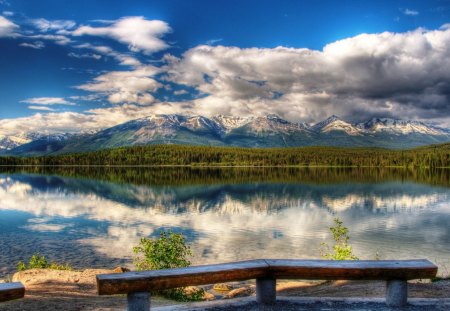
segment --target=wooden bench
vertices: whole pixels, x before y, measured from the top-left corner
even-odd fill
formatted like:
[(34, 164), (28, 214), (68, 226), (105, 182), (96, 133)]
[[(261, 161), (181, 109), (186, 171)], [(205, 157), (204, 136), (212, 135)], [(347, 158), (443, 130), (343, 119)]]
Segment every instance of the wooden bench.
[(196, 266), (184, 268), (172, 269), (97, 275), (97, 287), (99, 295), (127, 294), (128, 310), (133, 311), (150, 310), (150, 291), (182, 287), (190, 285), (202, 285), (252, 279), (256, 279), (256, 301), (261, 304), (273, 304), (276, 300), (276, 279), (303, 279), (326, 280), (387, 280), (386, 303), (390, 306), (404, 306), (407, 302), (407, 280), (416, 279), (428, 279), (436, 276), (437, 268), (434, 264), (427, 260), (419, 260), (341, 261), (317, 260), (287, 260), (262, 259), (257, 260), (211, 265)]
[(0, 302), (3, 302), (16, 299), (23, 298), (25, 294), (25, 287), (19, 282), (15, 282), (13, 283), (0, 283)]

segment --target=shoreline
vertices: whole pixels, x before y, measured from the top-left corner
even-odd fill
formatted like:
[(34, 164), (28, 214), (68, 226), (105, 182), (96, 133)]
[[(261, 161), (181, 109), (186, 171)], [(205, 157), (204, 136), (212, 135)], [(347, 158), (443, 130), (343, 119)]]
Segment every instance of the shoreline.
[(428, 169), (426, 170), (435, 169), (450, 169), (450, 167), (419, 167), (397, 166), (348, 166), (326, 165), (257, 165), (194, 165), (174, 165), (170, 164), (164, 165), (123, 165), (119, 164), (115, 165), (102, 165), (98, 164), (86, 165), (47, 165), (43, 164), (17, 165), (6, 165), (0, 164), (0, 168), (5, 167), (5, 168), (38, 167), (59, 167), (78, 168), (76, 167), (85, 168), (154, 168), (165, 168), (163, 167), (172, 168), (360, 168), (383, 169), (388, 169), (392, 168), (399, 169)]

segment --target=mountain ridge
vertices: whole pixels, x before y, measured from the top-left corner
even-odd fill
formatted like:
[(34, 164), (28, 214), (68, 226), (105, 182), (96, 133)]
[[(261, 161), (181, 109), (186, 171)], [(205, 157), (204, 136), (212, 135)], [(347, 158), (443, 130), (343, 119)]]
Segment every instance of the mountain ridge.
[(191, 116), (172, 114), (153, 114), (92, 133), (69, 134), (63, 133), (37, 136), (29, 141), (9, 148), (0, 144), (0, 149), (4, 155), (17, 155), (22, 156), (45, 155), (97, 150), (125, 146), (157, 144), (172, 144), (250, 147), (284, 147), (315, 146), (372, 147), (379, 147), (396, 149), (413, 147), (446, 142), (450, 142), (450, 130), (441, 128), (418, 121), (383, 118), (374, 118), (362, 123), (350, 123), (334, 115), (313, 125), (299, 122), (290, 122), (274, 114), (248, 117), (217, 115), (210, 118), (198, 115)]

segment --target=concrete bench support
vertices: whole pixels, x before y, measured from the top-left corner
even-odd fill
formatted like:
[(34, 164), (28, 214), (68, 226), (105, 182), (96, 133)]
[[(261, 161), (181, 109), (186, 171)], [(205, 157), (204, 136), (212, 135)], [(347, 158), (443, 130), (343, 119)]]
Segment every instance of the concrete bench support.
[(131, 293), (127, 294), (127, 311), (149, 311), (150, 309), (150, 293), (148, 292), (133, 292), (135, 293)]
[(256, 299), (259, 304), (271, 304), (275, 303), (276, 299), (276, 280), (273, 278), (259, 278), (257, 279), (256, 280)]
[(22, 283), (18, 282), (13, 282), (15, 283), (1, 283), (0, 286), (0, 302), (10, 301), (11, 300), (23, 298), (25, 294), (25, 288)]
[(388, 280), (387, 282), (386, 293), (386, 303), (388, 306), (395, 307), (401, 307), (406, 305), (407, 303), (408, 291), (407, 285), (407, 281), (405, 280)]

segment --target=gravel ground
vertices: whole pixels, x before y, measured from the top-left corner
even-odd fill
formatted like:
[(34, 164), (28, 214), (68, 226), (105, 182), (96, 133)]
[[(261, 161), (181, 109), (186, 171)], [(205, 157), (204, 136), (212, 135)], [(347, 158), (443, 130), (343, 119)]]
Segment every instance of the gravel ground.
[[(434, 299), (415, 301), (405, 307), (399, 308), (393, 308), (387, 307), (385, 303), (381, 300), (362, 301), (361, 299), (336, 301), (336, 300), (325, 299), (316, 298), (316, 300), (312, 299), (280, 299), (276, 304), (268, 306), (260, 307), (256, 302), (245, 299), (231, 303), (209, 303), (210, 306), (205, 307), (206, 302), (201, 306), (197, 305), (183, 306), (168, 308), (155, 308), (154, 311), (169, 311), (167, 310), (185, 311), (189, 310), (194, 311), (267, 311), (284, 310), (289, 311), (294, 310), (301, 311), (305, 310), (312, 311), (367, 311), (371, 310), (382, 311), (446, 311), (450, 310), (450, 299)], [(319, 299), (322, 301), (317, 301)]]

